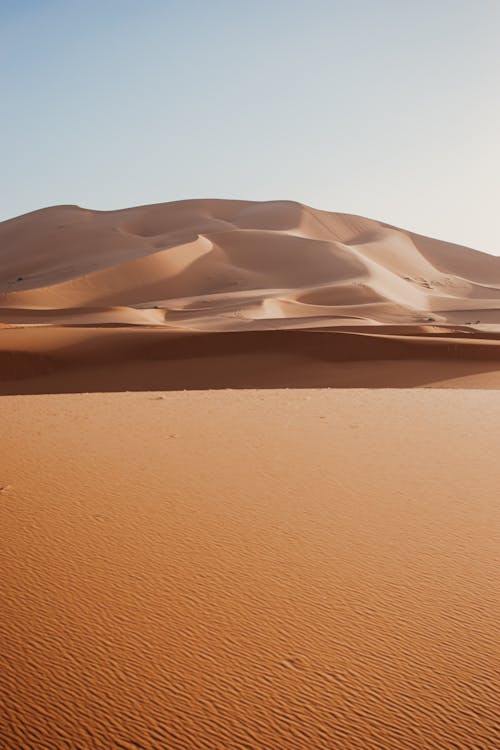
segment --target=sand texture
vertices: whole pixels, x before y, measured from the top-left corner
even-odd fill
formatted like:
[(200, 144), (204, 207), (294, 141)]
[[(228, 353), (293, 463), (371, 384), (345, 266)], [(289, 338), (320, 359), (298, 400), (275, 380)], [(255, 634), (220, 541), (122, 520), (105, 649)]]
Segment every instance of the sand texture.
[(289, 201), (256, 202), (223, 200), (191, 200), (105, 212), (65, 205), (44, 209), (0, 223), (0, 394), (195, 388), (414, 386), (500, 387), (500, 258), (425, 237), (357, 216), (320, 211)]
[(0, 747), (10, 750), (156, 750), (161, 749), (332, 750), (493, 750), (500, 746), (496, 719), (499, 695), (498, 511), (500, 403), (493, 391), (284, 390), (24, 396), (0, 398), (0, 548), (2, 617), (0, 623)]

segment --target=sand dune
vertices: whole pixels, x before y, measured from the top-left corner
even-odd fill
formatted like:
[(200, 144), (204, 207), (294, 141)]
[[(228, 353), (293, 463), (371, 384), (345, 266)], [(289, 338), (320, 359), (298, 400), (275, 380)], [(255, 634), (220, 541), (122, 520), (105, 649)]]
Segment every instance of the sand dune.
[[(43, 209), (0, 224), (0, 391), (6, 393), (62, 390), (75, 390), (84, 376), (89, 390), (118, 390), (155, 387), (185, 387), (205, 387), (199, 371), (207, 368), (207, 387), (255, 385), (254, 371), (263, 373), (257, 384), (265, 388), (265, 371), (280, 372), (282, 385), (372, 385), (369, 368), (357, 369), (355, 362), (389, 362), (384, 385), (407, 384), (408, 359), (419, 363), (422, 376), (416, 384), (461, 383), (465, 362), (473, 361), (481, 383), (495, 386), (500, 334), (500, 259), (471, 249), (433, 240), (362, 217), (320, 211), (289, 201), (258, 202), (214, 200), (192, 200), (106, 212), (63, 206)], [(233, 379), (224, 374), (233, 346), (239, 357), (245, 348), (254, 362), (239, 373), (236, 359)], [(112, 352), (123, 365), (113, 387)], [(351, 361), (351, 374), (337, 364)], [(211, 350), (222, 353), (218, 367)], [(154, 367), (147, 353), (154, 349)], [(143, 355), (142, 376), (136, 376)]]

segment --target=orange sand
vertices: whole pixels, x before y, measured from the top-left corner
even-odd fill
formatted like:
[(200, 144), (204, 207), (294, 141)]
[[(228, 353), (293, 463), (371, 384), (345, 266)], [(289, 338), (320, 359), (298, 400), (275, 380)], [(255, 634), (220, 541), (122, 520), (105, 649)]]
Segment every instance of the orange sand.
[(500, 618), (495, 582), (498, 535), (498, 447), (500, 403), (494, 392), (465, 391), (272, 390), (7, 397), (0, 399), (0, 546), (2, 618), (0, 624), (0, 746), (7, 749), (144, 750), (195, 748), (372, 750), (498, 748), (498, 655), (495, 624)]

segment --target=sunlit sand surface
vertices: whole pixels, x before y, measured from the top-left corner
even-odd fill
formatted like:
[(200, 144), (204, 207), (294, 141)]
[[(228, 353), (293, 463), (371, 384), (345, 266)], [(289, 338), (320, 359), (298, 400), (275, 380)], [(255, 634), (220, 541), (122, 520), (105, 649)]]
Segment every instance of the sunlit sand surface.
[(290, 201), (189, 200), (113, 211), (95, 211), (72, 206), (54, 206), (0, 223), (0, 394), (221, 388), (457, 386), (467, 388), (500, 388), (500, 259), (475, 250), (432, 239), (367, 218), (318, 210)]
[(3, 397), (0, 401), (0, 547), (2, 615), (0, 623), (0, 746), (7, 749), (144, 750), (191, 748), (388, 750), (437, 748), (491, 750), (500, 746), (496, 715), (499, 693), (497, 572), (500, 402), (494, 391), (362, 390), (282, 390), (173, 393), (152, 392)]

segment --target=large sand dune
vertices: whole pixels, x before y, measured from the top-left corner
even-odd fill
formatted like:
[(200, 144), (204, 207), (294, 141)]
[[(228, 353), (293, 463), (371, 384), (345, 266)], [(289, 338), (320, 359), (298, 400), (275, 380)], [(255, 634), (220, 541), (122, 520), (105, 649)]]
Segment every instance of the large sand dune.
[(4, 393), (195, 387), (400, 385), (477, 385), (494, 388), (500, 384), (500, 258), (421, 236), (369, 219), (320, 211), (290, 201), (256, 202), (219, 200), (192, 200), (106, 212), (63, 206), (43, 209), (0, 224), (0, 391)]

